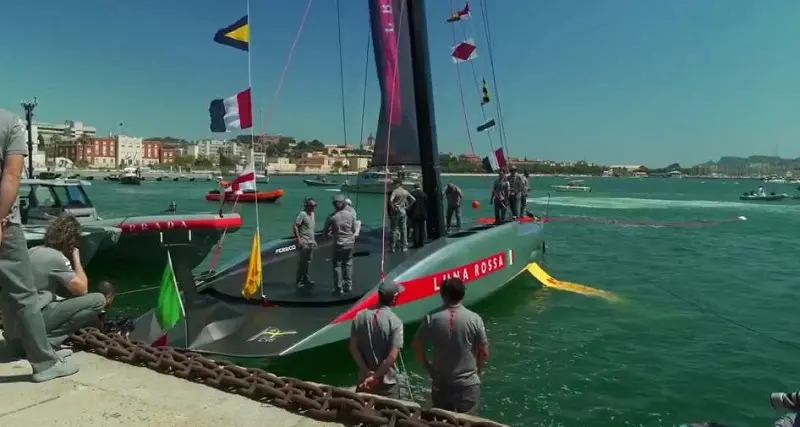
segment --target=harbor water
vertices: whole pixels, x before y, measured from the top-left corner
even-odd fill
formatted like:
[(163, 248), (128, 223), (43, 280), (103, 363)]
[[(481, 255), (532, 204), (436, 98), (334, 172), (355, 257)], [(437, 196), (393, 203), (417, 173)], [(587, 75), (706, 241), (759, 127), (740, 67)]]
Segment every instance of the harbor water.
[[(770, 392), (800, 390), (800, 374), (794, 361), (800, 347), (796, 288), (800, 267), (797, 257), (797, 234), (800, 229), (800, 200), (777, 203), (741, 203), (737, 196), (758, 186), (757, 181), (666, 179), (586, 179), (592, 193), (547, 193), (551, 185), (566, 183), (564, 178), (534, 178), (533, 209), (554, 217), (581, 217), (584, 221), (548, 223), (546, 267), (555, 277), (615, 292), (621, 303), (538, 287), (532, 279), (521, 280), (477, 308), (486, 321), (492, 354), (486, 374), (483, 416), (517, 426), (664, 426), (711, 419), (736, 425), (767, 426), (777, 417), (768, 400)], [(140, 186), (123, 186), (115, 182), (95, 181), (88, 190), (102, 217), (155, 214), (176, 201), (179, 213), (215, 212), (219, 205), (203, 200), (213, 182), (147, 181)], [(273, 176), (266, 189), (285, 188), (286, 194), (277, 204), (257, 206), (264, 240), (290, 235), (293, 218), (307, 195), (318, 199), (320, 217), (330, 209), (331, 189), (305, 186), (298, 176)], [(242, 361), (285, 375), (345, 386), (353, 385), (355, 368), (342, 344), (337, 350), (321, 355), (300, 355), (289, 361)], [(488, 177), (442, 177), (460, 186), (465, 194), (464, 222), (491, 215)], [(247, 253), (256, 223), (256, 206), (240, 205), (235, 208), (246, 219), (244, 228), (226, 238), (220, 263)], [(119, 296), (114, 315), (133, 316), (155, 306), (156, 290)], [(362, 221), (378, 225), (381, 220), (382, 205), (380, 195), (352, 195)], [(428, 385), (409, 348), (403, 353), (414, 398), (423, 399)], [(705, 226), (680, 226), (683, 222), (728, 220), (741, 216), (748, 219)], [(154, 283), (120, 282), (121, 291), (148, 288)], [(792, 186), (775, 185), (766, 191), (793, 192)], [(468, 206), (473, 199), (482, 202), (478, 210)], [(406, 330), (408, 347), (414, 331)]]

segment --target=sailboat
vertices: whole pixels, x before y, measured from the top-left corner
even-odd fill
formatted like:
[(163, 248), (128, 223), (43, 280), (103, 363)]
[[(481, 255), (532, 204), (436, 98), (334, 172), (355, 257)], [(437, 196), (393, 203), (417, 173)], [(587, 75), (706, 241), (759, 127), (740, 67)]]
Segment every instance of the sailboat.
[[(173, 266), (185, 300), (186, 317), (167, 334), (166, 343), (204, 353), (242, 357), (270, 357), (288, 355), (348, 339), (351, 322), (360, 311), (377, 305), (377, 287), (383, 281), (396, 282), (404, 287), (394, 310), (404, 323), (416, 322), (441, 305), (439, 290), (443, 280), (457, 276), (469, 285), (464, 303), (473, 304), (488, 297), (502, 288), (516, 276), (525, 272), (529, 263), (540, 260), (544, 251), (543, 224), (534, 222), (511, 222), (477, 225), (448, 235), (444, 220), (425, 13), (425, 2), (421, 0), (368, 0), (373, 45), (381, 92), (381, 103), (373, 166), (385, 167), (404, 165), (420, 167), (422, 188), (429, 195), (427, 233), (429, 241), (422, 247), (394, 253), (387, 251), (386, 230), (364, 224), (355, 246), (352, 292), (339, 295), (331, 293), (331, 268), (332, 240), (321, 232), (315, 237), (318, 244), (310, 270), (317, 285), (309, 292), (297, 293), (294, 273), (300, 257), (293, 237), (287, 237), (264, 243), (260, 254), (262, 271), (261, 300), (245, 298), (242, 291), (253, 257), (245, 255), (203, 278), (192, 278), (191, 271), (181, 266), (180, 254), (173, 253)], [(162, 336), (152, 311), (137, 319), (131, 339), (153, 342)]]

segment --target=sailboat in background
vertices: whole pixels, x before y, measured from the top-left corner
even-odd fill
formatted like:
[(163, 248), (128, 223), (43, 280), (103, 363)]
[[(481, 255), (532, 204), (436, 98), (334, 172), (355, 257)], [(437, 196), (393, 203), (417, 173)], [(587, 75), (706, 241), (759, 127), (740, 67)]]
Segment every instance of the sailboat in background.
[[(424, 0), (367, 0), (375, 60), (380, 83), (381, 105), (373, 165), (380, 168), (415, 166), (420, 167), (422, 188), (429, 197), (428, 210), (427, 245), (405, 251), (388, 252), (385, 226), (371, 227), (364, 225), (355, 246), (352, 293), (331, 294), (330, 262), (334, 242), (324, 233), (317, 233), (318, 244), (310, 270), (318, 285), (310, 292), (296, 293), (295, 272), (300, 255), (294, 238), (289, 237), (265, 243), (260, 251), (262, 275), (260, 289), (263, 300), (259, 302), (242, 295), (243, 282), (253, 286), (254, 255), (248, 254), (232, 262), (220, 271), (196, 281), (176, 271), (186, 300), (186, 329), (177, 324), (168, 334), (168, 344), (187, 347), (193, 351), (243, 357), (260, 357), (285, 355), (348, 339), (352, 322), (358, 312), (378, 303), (377, 289), (382, 280), (402, 284), (406, 290), (399, 295), (395, 312), (405, 323), (418, 321), (441, 304), (439, 289), (442, 281), (450, 277), (459, 277), (469, 285), (465, 304), (474, 304), (496, 292), (517, 275), (525, 272), (529, 263), (540, 260), (544, 251), (543, 223), (517, 221), (474, 226), (449, 235), (444, 225), (438, 149), (436, 137)], [(161, 335), (151, 330), (155, 313), (149, 312), (138, 320), (132, 338), (151, 342)], [(252, 295), (252, 286), (244, 293)]]

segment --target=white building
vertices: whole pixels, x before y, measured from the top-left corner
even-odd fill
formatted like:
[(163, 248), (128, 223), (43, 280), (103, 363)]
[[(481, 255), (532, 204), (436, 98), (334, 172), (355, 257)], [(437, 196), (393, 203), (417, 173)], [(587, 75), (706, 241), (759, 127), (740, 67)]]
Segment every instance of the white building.
[(67, 120), (64, 124), (53, 124), (37, 122), (34, 122), (32, 126), (34, 135), (34, 141), (37, 141), (39, 135), (41, 134), (46, 143), (49, 143), (53, 136), (57, 135), (60, 137), (67, 139), (73, 139), (85, 135), (92, 137), (96, 136), (97, 129), (93, 127), (86, 126), (80, 121)]
[(115, 137), (116, 141), (116, 166), (141, 166), (143, 159), (143, 139), (138, 137), (133, 137), (122, 135), (118, 135)]
[(226, 141), (218, 140), (200, 140), (194, 141), (187, 148), (186, 155), (194, 157), (204, 157), (210, 159), (214, 159), (218, 157), (219, 151), (220, 149), (224, 149), (231, 144)]

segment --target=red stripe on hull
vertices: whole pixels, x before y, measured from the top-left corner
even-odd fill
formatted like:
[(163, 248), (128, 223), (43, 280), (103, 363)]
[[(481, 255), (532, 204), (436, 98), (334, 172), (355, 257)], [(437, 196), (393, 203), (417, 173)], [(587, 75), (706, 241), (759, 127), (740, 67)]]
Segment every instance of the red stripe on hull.
[[(509, 252), (500, 252), (479, 260), (468, 263), (449, 270), (413, 279), (399, 283), (404, 287), (404, 291), (398, 296), (397, 301), (398, 306), (434, 296), (439, 293), (441, 283), (449, 277), (459, 277), (467, 284), (476, 280), (485, 278), (498, 271), (508, 268), (513, 261), (513, 250), (509, 259)], [(376, 292), (372, 292), (369, 296), (335, 319), (332, 324), (353, 320), (360, 311), (374, 307), (378, 301), (378, 296)]]
[(196, 230), (219, 229), (227, 229), (232, 230), (240, 228), (244, 222), (240, 216), (229, 216), (227, 217), (214, 217), (187, 219), (165, 220), (141, 222), (136, 222), (129, 219), (124, 223), (118, 226), (123, 233), (140, 232), (149, 232), (175, 230)]

